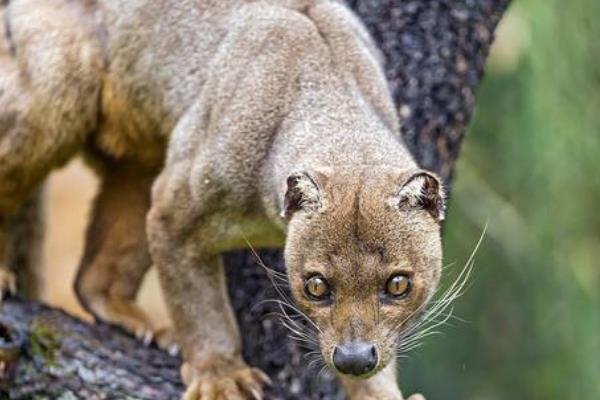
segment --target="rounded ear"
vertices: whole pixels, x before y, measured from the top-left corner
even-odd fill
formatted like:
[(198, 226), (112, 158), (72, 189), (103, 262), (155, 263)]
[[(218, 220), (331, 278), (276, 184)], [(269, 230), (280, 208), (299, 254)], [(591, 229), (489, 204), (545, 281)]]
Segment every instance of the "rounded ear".
[(437, 221), (443, 221), (445, 217), (445, 192), (440, 180), (437, 176), (430, 172), (421, 170), (414, 173), (403, 183), (396, 198), (397, 202), (397, 206), (401, 209), (406, 208), (416, 208), (425, 210), (431, 214)]
[(296, 211), (302, 210), (307, 211), (315, 211), (321, 208), (322, 202), (320, 189), (315, 175), (305, 171), (299, 171), (291, 174), (286, 181), (286, 190), (283, 202), (283, 208), (281, 216), (289, 220)]

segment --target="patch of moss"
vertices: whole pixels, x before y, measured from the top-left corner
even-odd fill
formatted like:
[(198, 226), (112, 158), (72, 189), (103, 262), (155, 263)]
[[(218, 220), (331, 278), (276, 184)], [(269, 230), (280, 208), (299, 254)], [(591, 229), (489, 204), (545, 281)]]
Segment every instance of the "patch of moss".
[(29, 341), (31, 352), (34, 357), (40, 357), (44, 359), (47, 364), (51, 367), (55, 366), (56, 362), (56, 353), (59, 347), (58, 333), (52, 328), (38, 321), (34, 321), (31, 326)]

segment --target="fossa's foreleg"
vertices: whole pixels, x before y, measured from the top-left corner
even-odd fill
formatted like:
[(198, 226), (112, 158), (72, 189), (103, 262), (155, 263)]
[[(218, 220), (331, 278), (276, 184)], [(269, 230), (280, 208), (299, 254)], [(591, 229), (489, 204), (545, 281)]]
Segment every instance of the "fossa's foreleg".
[(167, 164), (153, 188), (152, 208), (148, 218), (149, 241), (153, 260), (158, 269), (163, 291), (183, 354), (182, 377), (188, 388), (183, 398), (191, 400), (240, 399), (261, 398), (262, 385), (268, 378), (260, 371), (247, 365), (242, 358), (240, 336), (226, 288), (224, 270), (221, 255), (212, 248), (219, 235), (211, 221), (210, 208), (219, 202), (218, 193), (207, 189), (198, 197), (191, 195), (189, 172), (196, 170), (185, 160)]

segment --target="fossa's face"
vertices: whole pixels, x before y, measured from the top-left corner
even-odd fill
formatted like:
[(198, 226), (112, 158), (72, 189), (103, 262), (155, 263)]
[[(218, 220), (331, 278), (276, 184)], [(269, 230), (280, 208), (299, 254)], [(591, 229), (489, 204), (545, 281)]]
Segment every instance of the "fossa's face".
[(288, 180), (285, 207), (289, 221), (285, 255), (291, 290), (300, 310), (309, 319), (306, 339), (318, 346), (325, 362), (337, 372), (358, 377), (369, 377), (384, 368), (396, 355), (400, 339), (409, 333), (437, 287), (441, 271), (442, 255), (439, 223), (443, 212), (443, 194), (438, 180), (431, 174), (421, 171), (378, 170), (341, 175), (334, 171), (293, 174)]

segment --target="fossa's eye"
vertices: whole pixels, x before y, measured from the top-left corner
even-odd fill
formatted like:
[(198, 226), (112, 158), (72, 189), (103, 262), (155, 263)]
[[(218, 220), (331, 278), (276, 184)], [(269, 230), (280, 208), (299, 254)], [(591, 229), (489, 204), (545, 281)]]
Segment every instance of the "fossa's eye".
[(407, 296), (411, 290), (412, 286), (411, 279), (407, 275), (401, 274), (391, 275), (386, 284), (386, 294), (392, 297), (399, 298)]
[(319, 275), (315, 275), (306, 280), (304, 287), (304, 291), (307, 297), (312, 300), (317, 301), (321, 301), (329, 299), (331, 295), (331, 290), (329, 285), (327, 281), (324, 277)]

